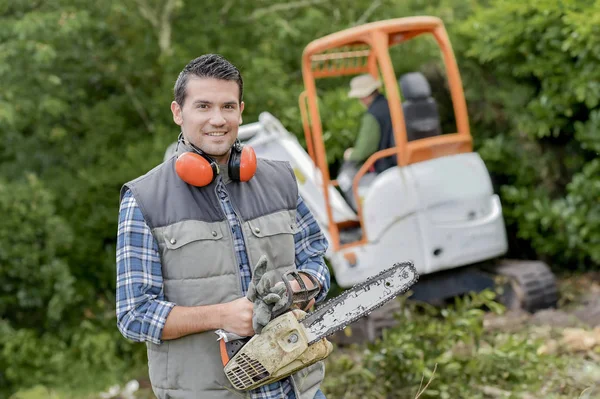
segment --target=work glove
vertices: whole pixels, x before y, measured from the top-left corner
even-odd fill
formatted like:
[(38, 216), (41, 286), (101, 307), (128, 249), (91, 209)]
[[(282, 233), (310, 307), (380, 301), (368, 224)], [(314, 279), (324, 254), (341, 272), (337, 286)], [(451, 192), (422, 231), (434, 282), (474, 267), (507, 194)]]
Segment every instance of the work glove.
[(270, 322), (273, 313), (282, 309), (287, 306), (287, 290), (285, 285), (282, 280), (282, 273), (276, 270), (266, 271), (268, 263), (266, 256), (261, 256), (254, 269), (251, 283), (250, 283), (246, 297), (254, 304), (253, 313), (253, 328), (257, 334), (260, 334), (263, 328)]

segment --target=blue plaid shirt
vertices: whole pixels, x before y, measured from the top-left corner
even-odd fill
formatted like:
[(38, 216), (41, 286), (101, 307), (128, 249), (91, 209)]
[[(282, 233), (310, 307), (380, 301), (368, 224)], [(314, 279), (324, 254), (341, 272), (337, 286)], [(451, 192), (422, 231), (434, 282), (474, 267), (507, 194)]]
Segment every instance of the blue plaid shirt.
[[(117, 274), (116, 307), (118, 328), (125, 337), (138, 342), (148, 341), (157, 344), (161, 343), (162, 331), (169, 313), (176, 304), (166, 301), (164, 297), (162, 271), (158, 244), (146, 222), (131, 192), (127, 190), (121, 202), (119, 216), (117, 244)], [(330, 286), (329, 270), (322, 259), (328, 244), (317, 223), (300, 196), (297, 203), (297, 223), (300, 230), (294, 235), (297, 269), (316, 277), (322, 288), (316, 300), (320, 302), (325, 298)], [(219, 176), (217, 188), (222, 209), (227, 216), (233, 234), (236, 257), (240, 266), (242, 291), (244, 296), (251, 280), (251, 268), (245, 246), (240, 223), (235, 214), (224, 184)], [(256, 389), (250, 392), (251, 399), (268, 399), (295, 398), (289, 378)], [(316, 395), (323, 398), (321, 391)]]

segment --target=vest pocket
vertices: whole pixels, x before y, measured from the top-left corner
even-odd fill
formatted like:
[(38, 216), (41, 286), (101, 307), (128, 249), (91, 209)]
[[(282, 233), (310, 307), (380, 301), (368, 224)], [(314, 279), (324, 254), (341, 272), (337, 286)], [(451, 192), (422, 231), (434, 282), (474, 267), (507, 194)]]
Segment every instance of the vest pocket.
[[(163, 277), (167, 279), (182, 280), (214, 277), (223, 274), (223, 265), (231, 263), (230, 259), (233, 254), (230, 243), (223, 232), (224, 226), (219, 223), (211, 223), (193, 220), (189, 220), (165, 227), (162, 232), (161, 248), (162, 252)], [(234, 265), (232, 264), (229, 273), (235, 273)]]
[(166, 229), (164, 235), (165, 243), (167, 248), (173, 250), (178, 249), (192, 242), (200, 240), (218, 240), (224, 237), (218, 224), (198, 223), (191, 221), (184, 224), (173, 225), (171, 229)]
[(247, 222), (246, 230), (251, 230), (248, 239), (248, 244), (252, 253), (252, 258), (257, 260), (262, 254), (267, 255), (270, 264), (269, 268), (274, 268), (286, 266), (291, 266), (295, 264), (295, 246), (294, 235), (298, 230), (295, 218), (295, 212), (287, 211), (283, 211), (264, 216)]

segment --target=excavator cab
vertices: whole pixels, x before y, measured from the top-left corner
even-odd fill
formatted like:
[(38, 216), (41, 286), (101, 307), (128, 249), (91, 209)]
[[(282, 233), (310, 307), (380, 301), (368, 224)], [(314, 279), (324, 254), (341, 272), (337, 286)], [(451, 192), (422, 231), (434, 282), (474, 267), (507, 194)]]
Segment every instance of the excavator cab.
[[(313, 41), (306, 46), (302, 58), (302, 71), (305, 90), (299, 97), (307, 152), (316, 169), (314, 181), (318, 183), (323, 199), (318, 208), (327, 218), (321, 221), (330, 243), (329, 259), (339, 284), (344, 288), (358, 283), (395, 262), (412, 259), (421, 275), (420, 281), (414, 288), (414, 298), (434, 302), (465, 293), (493, 287), (498, 273), (507, 276), (514, 288), (508, 296), (511, 306), (534, 310), (554, 305), (557, 298), (554, 275), (543, 262), (524, 262), (500, 260), (508, 248), (500, 198), (494, 192), (490, 176), (482, 159), (473, 149), (465, 98), (460, 75), (451, 44), (442, 21), (437, 17), (420, 16), (374, 22), (337, 32)], [(330, 175), (317, 92), (317, 82), (323, 79), (369, 73), (381, 81), (388, 103), (393, 131), (394, 145), (375, 152), (361, 165), (342, 169), (335, 180)], [(397, 77), (390, 53), (391, 48), (423, 35), (431, 36), (439, 48), (452, 104), (456, 132), (442, 132), (438, 108), (428, 81), (421, 72), (413, 72)], [(370, 173), (376, 160), (395, 155), (397, 165), (376, 174)], [(331, 188), (338, 187), (354, 212), (350, 214), (340, 203), (339, 194)], [(484, 272), (482, 264), (491, 265)]]
[[(365, 227), (364, 196), (359, 194), (360, 181), (372, 168), (377, 159), (395, 156), (398, 169), (424, 161), (464, 153), (472, 152), (472, 144), (464, 95), (458, 69), (448, 37), (441, 20), (434, 17), (410, 17), (377, 22), (355, 27), (315, 40), (306, 46), (302, 59), (302, 71), (306, 90), (299, 96), (307, 149), (312, 160), (321, 172), (323, 186), (343, 184), (342, 191), (351, 192), (349, 203), (357, 212), (358, 224), (334, 220), (331, 211), (328, 226), (333, 246), (336, 250), (364, 245), (370, 240)], [(376, 152), (364, 162), (356, 172), (342, 173), (341, 180), (332, 180), (329, 175), (318, 103), (316, 82), (320, 79), (355, 75), (369, 73), (382, 81), (390, 110), (395, 146)], [(425, 77), (418, 72), (407, 74), (397, 79), (389, 52), (390, 48), (424, 34), (432, 35), (440, 48), (445, 67), (456, 120), (457, 132), (442, 135), (435, 101), (431, 97), (431, 90)], [(339, 232), (348, 229), (361, 229), (360, 240), (352, 243), (341, 243)], [(352, 185), (348, 185), (348, 177), (353, 174)], [(325, 190), (325, 202), (329, 201)]]

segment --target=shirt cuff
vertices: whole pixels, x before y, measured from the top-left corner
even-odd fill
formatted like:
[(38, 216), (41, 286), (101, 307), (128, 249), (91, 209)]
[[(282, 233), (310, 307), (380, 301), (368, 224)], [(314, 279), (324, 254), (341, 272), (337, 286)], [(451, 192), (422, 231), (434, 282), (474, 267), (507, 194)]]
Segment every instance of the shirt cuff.
[(148, 325), (146, 335), (148, 341), (159, 345), (163, 343), (162, 336), (162, 332), (166, 323), (167, 318), (171, 311), (175, 307), (175, 303), (169, 302), (168, 301), (154, 300), (146, 313), (146, 317), (145, 324)]

